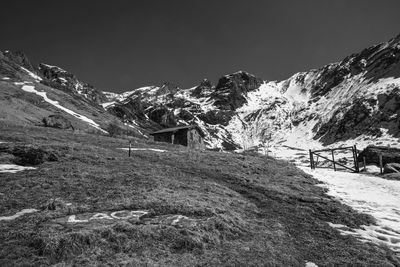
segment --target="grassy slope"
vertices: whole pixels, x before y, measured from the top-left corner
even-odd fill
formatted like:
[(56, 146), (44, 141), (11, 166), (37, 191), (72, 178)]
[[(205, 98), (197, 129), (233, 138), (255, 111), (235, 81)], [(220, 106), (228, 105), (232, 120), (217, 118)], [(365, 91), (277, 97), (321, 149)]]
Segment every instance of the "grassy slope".
[(120, 128), (140, 136), (139, 132), (128, 127), (119, 122), (117, 118), (104, 110), (99, 106), (90, 103), (82, 97), (69, 94), (60, 90), (51, 88), (40, 83), (34, 82), (33, 79), (26, 75), (19, 79), (13, 79), (4, 81), (0, 74), (0, 123), (10, 123), (22, 125), (41, 125), (43, 118), (53, 114), (59, 114), (70, 120), (75, 129), (78, 130), (93, 133), (98, 131), (97, 129), (88, 125), (88, 123), (77, 118), (44, 101), (42, 97), (35, 94), (26, 92), (21, 89), (22, 85), (15, 85), (14, 82), (31, 81), (37, 91), (46, 92), (47, 96), (52, 100), (58, 101), (62, 106), (88, 118), (99, 124), (101, 128), (106, 130), (110, 123), (114, 123)]
[[(189, 152), (182, 147), (135, 140), (134, 146), (168, 149), (166, 153), (147, 151), (134, 151), (131, 158), (117, 148), (126, 146), (128, 140), (35, 127), (25, 128), (0, 125), (0, 141), (34, 145), (58, 153), (58, 162), (46, 162), (38, 166), (38, 170), (9, 174), (0, 174), (0, 216), (11, 215), (25, 208), (38, 208), (40, 212), (29, 214), (9, 222), (0, 221), (0, 265), (46, 265), (60, 263), (84, 265), (181, 266), (304, 266), (306, 260), (325, 266), (359, 264), (357, 265), (396, 266), (400, 263), (387, 249), (370, 244), (360, 243), (352, 237), (343, 236), (327, 225), (326, 221), (354, 226), (368, 223), (372, 221), (368, 216), (358, 214), (349, 208), (329, 198), (320, 187), (316, 187), (317, 181), (285, 162), (264, 157), (213, 152)], [(121, 210), (147, 209), (151, 211), (150, 218), (160, 215), (178, 214), (187, 216), (195, 221), (197, 225), (177, 227), (162, 223), (147, 223), (143, 221), (114, 221), (110, 223), (69, 224), (53, 221), (73, 214)]]

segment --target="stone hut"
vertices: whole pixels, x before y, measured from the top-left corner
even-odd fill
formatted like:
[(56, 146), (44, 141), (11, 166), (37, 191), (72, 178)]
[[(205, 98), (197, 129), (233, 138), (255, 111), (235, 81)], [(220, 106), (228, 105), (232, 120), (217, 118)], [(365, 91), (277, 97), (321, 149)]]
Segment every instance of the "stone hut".
[(163, 129), (152, 133), (149, 135), (153, 135), (154, 141), (164, 142), (186, 146), (190, 148), (197, 149), (205, 149), (204, 139), (205, 135), (203, 131), (196, 125), (190, 125), (188, 126), (183, 126)]

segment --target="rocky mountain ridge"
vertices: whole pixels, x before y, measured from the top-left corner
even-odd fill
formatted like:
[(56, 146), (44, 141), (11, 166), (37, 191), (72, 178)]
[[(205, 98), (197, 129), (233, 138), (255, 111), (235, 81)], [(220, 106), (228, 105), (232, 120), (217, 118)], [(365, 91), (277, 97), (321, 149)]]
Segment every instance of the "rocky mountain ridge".
[[(76, 76), (58, 67), (45, 64), (41, 64), (36, 67), (31, 64), (26, 56), (21, 52), (14, 52), (6, 51), (0, 53), (0, 123), (10, 123), (20, 125), (34, 124), (33, 125), (71, 129), (88, 132), (105, 134), (109, 131), (105, 130), (112, 124), (119, 128), (121, 132), (128, 132), (133, 135), (144, 137), (145, 135), (138, 126), (125, 125), (116, 117), (106, 111), (100, 104), (107, 99), (103, 93), (92, 86), (86, 83), (79, 81)], [(54, 121), (56, 117), (59, 121)]]
[(170, 83), (166, 83), (160, 86), (143, 87), (120, 94), (99, 91), (89, 84), (79, 81), (76, 76), (58, 67), (42, 63), (35, 69), (23, 54), (1, 55), (8, 58), (12, 63), (0, 72), (4, 76), (10, 77), (17, 73), (18, 65), (37, 76), (36, 81), (48, 86), (68, 93), (95, 106), (101, 104), (104, 109), (127, 125), (146, 132), (179, 125), (197, 124), (207, 133), (206, 142), (209, 148), (231, 150), (256, 146), (263, 146), (268, 142), (275, 144), (306, 148), (312, 145), (326, 145), (353, 140), (370, 140), (389, 136), (393, 142), (398, 141), (400, 126), (400, 35), (387, 42), (376, 45), (353, 54), (338, 62), (329, 64), (321, 68), (298, 73), (283, 81), (265, 81), (249, 73), (242, 71), (222, 76), (215, 85), (207, 79), (200, 82), (198, 86), (186, 89)]

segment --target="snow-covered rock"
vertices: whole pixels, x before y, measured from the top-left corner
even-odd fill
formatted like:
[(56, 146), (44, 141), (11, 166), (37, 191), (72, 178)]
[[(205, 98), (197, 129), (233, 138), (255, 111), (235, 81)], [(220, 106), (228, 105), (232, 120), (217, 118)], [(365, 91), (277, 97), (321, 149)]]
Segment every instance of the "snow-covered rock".
[(319, 146), (359, 139), (359, 141), (378, 138), (388, 135), (399, 138), (400, 119), (400, 35), (388, 42), (379, 44), (347, 57), (342, 61), (329, 64), (321, 68), (295, 74), (286, 80), (280, 81), (266, 81), (242, 71), (222, 76), (216, 86), (206, 79), (197, 86), (189, 89), (183, 89), (167, 83), (160, 87), (146, 87), (109, 97), (113, 102), (104, 103), (104, 107), (124, 120), (147, 121), (155, 122), (156, 127), (167, 127), (179, 124), (197, 124), (204, 129), (207, 134), (206, 141), (210, 148), (235, 149), (239, 147), (247, 148), (252, 146), (279, 145), (284, 144), (289, 146), (306, 148), (312, 143)]

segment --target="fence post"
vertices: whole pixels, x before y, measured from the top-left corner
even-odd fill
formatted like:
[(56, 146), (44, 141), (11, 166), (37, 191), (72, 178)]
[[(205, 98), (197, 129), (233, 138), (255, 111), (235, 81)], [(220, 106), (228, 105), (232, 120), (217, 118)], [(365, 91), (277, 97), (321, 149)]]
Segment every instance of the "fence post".
[(310, 168), (313, 169), (313, 158), (312, 154), (311, 149), (309, 149), (310, 163)]
[(129, 146), (128, 157), (131, 157), (131, 141), (129, 141)]
[(382, 154), (379, 155), (380, 170), (380, 174), (384, 173), (383, 172), (382, 170), (383, 168), (382, 164), (383, 166)]
[(333, 163), (334, 169), (335, 172), (336, 170), (336, 168), (334, 156), (334, 152), (335, 151), (331, 150)]
[(355, 144), (353, 147), (354, 151), (353, 152), (354, 157), (355, 169), (358, 174), (359, 171), (359, 164), (357, 154), (357, 149)]
[(363, 163), (364, 171), (366, 171), (366, 159), (364, 155), (363, 159)]

